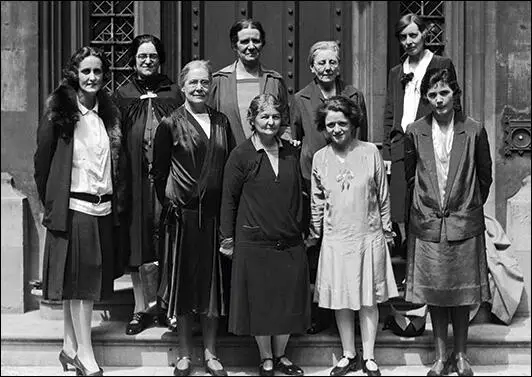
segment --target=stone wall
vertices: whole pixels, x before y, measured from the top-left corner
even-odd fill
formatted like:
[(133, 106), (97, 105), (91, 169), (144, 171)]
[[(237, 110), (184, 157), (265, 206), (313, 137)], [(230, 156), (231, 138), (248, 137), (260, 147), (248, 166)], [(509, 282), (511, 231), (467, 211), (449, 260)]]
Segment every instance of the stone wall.
[[(37, 198), (37, 193), (33, 177), (33, 155), (36, 144), (36, 132), (39, 116), (39, 87), (38, 66), (39, 62), (38, 33), (38, 3), (34, 1), (25, 2), (15, 1), (1, 1), (1, 63), (2, 84), (1, 107), (1, 172), (7, 172), (13, 177), (15, 187), (29, 199), (27, 238), (30, 262), (29, 279), (40, 278), (40, 254), (43, 232), (40, 224), (41, 206)], [(10, 219), (5, 217), (2, 211), (2, 224)]]
[[(521, 188), (523, 179), (531, 173), (531, 159), (530, 152), (525, 152), (522, 156), (515, 152), (509, 156), (505, 156), (505, 134), (503, 124), (503, 112), (508, 111), (513, 114), (511, 118), (521, 118), (530, 120), (531, 108), (531, 5), (529, 1), (499, 2), (497, 4), (497, 13), (496, 34), (497, 38), (496, 73), (497, 88), (496, 93), (497, 140), (490, 140), (490, 143), (496, 143), (496, 154), (493, 159), (495, 165), (496, 197), (496, 218), (508, 231), (507, 206), (507, 200), (515, 195)], [(530, 211), (530, 201), (528, 205)]]

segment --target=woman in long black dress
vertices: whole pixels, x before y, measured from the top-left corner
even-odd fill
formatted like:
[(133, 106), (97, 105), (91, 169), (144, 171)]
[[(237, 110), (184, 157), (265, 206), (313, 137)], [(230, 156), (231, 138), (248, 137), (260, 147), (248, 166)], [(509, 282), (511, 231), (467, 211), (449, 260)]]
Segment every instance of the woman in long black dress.
[(130, 248), (129, 266), (133, 287), (135, 302), (133, 315), (126, 329), (126, 334), (133, 335), (142, 332), (149, 323), (151, 318), (145, 312), (155, 302), (145, 302), (145, 288), (140, 280), (139, 267), (144, 264), (158, 260), (159, 219), (161, 208), (155, 197), (150, 169), (153, 162), (153, 141), (157, 126), (161, 119), (183, 103), (183, 97), (179, 88), (165, 75), (159, 73), (160, 66), (165, 60), (164, 46), (157, 37), (146, 34), (135, 37), (130, 47), (130, 65), (135, 69), (135, 74), (130, 82), (115, 91), (115, 99), (122, 113), (123, 128), (130, 161), (130, 182), (132, 198), (130, 212), (129, 242)]
[(310, 290), (308, 264), (302, 237), (302, 182), (297, 149), (288, 142), (282, 140), (278, 137), (283, 110), (282, 105), (272, 94), (262, 94), (252, 99), (248, 112), (248, 121), (253, 132), (251, 136), (232, 151), (225, 168), (221, 214), (221, 228), (222, 245), (221, 252), (233, 258), (229, 323), (229, 331), (239, 335), (253, 335), (258, 345), (261, 361), (259, 368), (260, 375), (274, 375), (274, 369), (289, 375), (302, 375), (304, 371), (285, 356), (285, 349), (291, 333), (304, 333), (310, 324)]
[(155, 139), (154, 162), (153, 172), (158, 200), (165, 206), (164, 275), (169, 278), (162, 283), (159, 292), (168, 317), (180, 326), (181, 357), (177, 359), (174, 375), (179, 376), (189, 375), (191, 368), (192, 339), (191, 328), (192, 314), (199, 314), (203, 330), (205, 371), (213, 375), (222, 376), (227, 374), (216, 356), (215, 345), (218, 317), (226, 313), (223, 295), (221, 260), (218, 253), (218, 234), (223, 168), (230, 150), (234, 144), (227, 117), (205, 105), (212, 77), (210, 66), (207, 61), (198, 60), (189, 62), (181, 71), (180, 83), (186, 99), (185, 104), (174, 111), (159, 124)]

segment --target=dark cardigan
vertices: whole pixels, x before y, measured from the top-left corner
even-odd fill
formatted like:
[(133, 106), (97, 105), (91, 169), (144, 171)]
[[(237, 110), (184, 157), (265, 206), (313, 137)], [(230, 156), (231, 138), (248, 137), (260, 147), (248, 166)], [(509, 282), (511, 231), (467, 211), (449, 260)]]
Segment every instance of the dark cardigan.
[[(40, 199), (44, 206), (44, 212), (43, 225), (50, 230), (67, 232), (68, 226), (69, 194), (70, 190), (73, 150), (73, 136), (74, 128), (79, 118), (79, 113), (76, 96), (76, 91), (72, 87), (62, 83), (47, 99), (43, 118), (37, 130), (37, 149), (34, 156), (34, 176)], [(109, 137), (111, 156), (113, 192), (112, 204), (115, 224), (119, 224), (120, 215), (125, 211), (127, 198), (127, 163), (122, 144), (122, 135), (119, 111), (105, 91), (101, 90), (97, 95), (99, 106), (99, 115), (102, 119)]]

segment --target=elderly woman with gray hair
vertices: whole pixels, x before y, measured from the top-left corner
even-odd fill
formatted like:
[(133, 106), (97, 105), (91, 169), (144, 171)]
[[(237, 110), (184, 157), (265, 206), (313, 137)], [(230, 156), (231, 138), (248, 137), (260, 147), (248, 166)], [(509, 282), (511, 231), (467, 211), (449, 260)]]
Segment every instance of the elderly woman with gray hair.
[(185, 376), (191, 374), (192, 336), (192, 314), (199, 314), (203, 330), (205, 371), (215, 376), (227, 375), (215, 351), (215, 342), (219, 315), (225, 315), (218, 242), (219, 213), (222, 188), (222, 176), (225, 162), (234, 143), (227, 116), (205, 105), (212, 79), (210, 63), (202, 60), (195, 60), (188, 63), (182, 70), (179, 83), (185, 96), (185, 103), (162, 120), (157, 129), (155, 140), (153, 173), (158, 200), (163, 204), (165, 238), (164, 247), (163, 278), (159, 292), (163, 306), (170, 320), (178, 320), (180, 336), (181, 357), (177, 359), (174, 375)]
[[(367, 141), (367, 117), (364, 97), (361, 91), (352, 86), (347, 84), (340, 78), (341, 64), (341, 49), (336, 41), (318, 41), (311, 46), (308, 57), (309, 70), (314, 74), (313, 80), (301, 90), (295, 94), (290, 106), (291, 134), (294, 139), (302, 142), (300, 161), (303, 179), (303, 188), (305, 193), (303, 199), (303, 222), (305, 231), (309, 229), (310, 207), (309, 197), (312, 165), (312, 159), (316, 151), (324, 147), (327, 143), (324, 133), (317, 130), (316, 126), (315, 115), (317, 109), (326, 99), (337, 95), (341, 95), (354, 101), (360, 111), (361, 118), (358, 122), (358, 139)], [(329, 311), (312, 306), (312, 323), (307, 333), (314, 334), (328, 327), (331, 320)], [(308, 253), (311, 284), (315, 280), (319, 250), (319, 246), (309, 248)]]

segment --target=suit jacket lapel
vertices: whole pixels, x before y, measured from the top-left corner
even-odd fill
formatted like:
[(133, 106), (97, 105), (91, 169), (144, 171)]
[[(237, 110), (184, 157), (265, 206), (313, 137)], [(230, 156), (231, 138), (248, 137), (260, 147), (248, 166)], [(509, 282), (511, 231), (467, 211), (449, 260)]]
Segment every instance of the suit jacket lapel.
[(438, 186), (436, 166), (434, 147), (432, 137), (432, 125), (431, 127), (432, 117), (428, 116), (424, 118), (425, 121), (421, 133), (422, 139), (420, 139), (420, 143), (419, 148), (425, 150), (426, 152), (419, 155), (426, 156), (427, 159), (426, 164), (432, 186), (433, 191), (438, 200), (441, 208), (442, 203), (440, 201), (439, 186)]
[(447, 206), (450, 192), (452, 188), (455, 178), (465, 146), (467, 135), (465, 131), (464, 123), (461, 121), (457, 121), (454, 127), (454, 133), (452, 146), (451, 151), (449, 166), (448, 176), (445, 191), (444, 205), (443, 209)]

